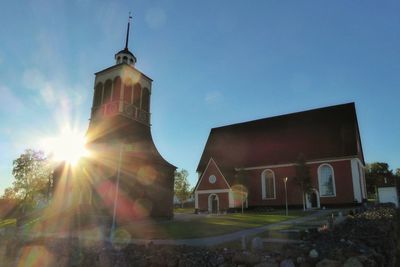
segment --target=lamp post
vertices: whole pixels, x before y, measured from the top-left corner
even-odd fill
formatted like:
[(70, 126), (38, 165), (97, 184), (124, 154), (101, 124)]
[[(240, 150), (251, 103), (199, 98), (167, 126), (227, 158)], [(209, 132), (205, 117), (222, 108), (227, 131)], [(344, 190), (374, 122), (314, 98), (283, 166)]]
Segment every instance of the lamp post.
[(241, 211), (243, 215), (244, 211), (244, 198), (245, 200), (244, 196), (244, 193), (243, 184), (241, 184)]
[(116, 214), (118, 201), (119, 189), (120, 175), (121, 167), (122, 155), (123, 147), (123, 143), (120, 144), (119, 152), (119, 156), (117, 173), (117, 177), (115, 193), (114, 200), (113, 217), (110, 234), (110, 241), (112, 241), (114, 234), (116, 223)]
[(284, 179), (285, 195), (285, 200), (286, 212), (286, 216), (288, 216), (288, 207), (287, 192), (287, 183), (288, 177), (285, 177)]

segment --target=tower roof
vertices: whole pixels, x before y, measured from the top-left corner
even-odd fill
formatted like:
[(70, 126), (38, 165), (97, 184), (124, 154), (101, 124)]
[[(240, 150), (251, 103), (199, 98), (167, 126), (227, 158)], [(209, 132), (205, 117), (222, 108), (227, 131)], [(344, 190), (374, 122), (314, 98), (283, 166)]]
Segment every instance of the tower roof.
[(125, 44), (125, 48), (116, 53), (115, 56), (116, 64), (126, 63), (133, 66), (135, 64), (137, 60), (133, 53), (129, 51), (128, 45), (129, 41), (130, 23), (130, 22), (132, 18), (130, 11), (128, 20), (126, 36)]
[(131, 56), (135, 57), (133, 53), (131, 51), (130, 52), (128, 48), (125, 48), (116, 53), (117, 54), (123, 54), (121, 53), (127, 54)]

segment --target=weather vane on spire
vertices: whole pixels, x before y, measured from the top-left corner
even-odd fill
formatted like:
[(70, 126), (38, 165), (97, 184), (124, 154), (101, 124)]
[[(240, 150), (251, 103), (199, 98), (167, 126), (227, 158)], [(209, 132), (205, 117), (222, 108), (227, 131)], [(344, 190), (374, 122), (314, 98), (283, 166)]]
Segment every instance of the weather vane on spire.
[(128, 24), (127, 29), (126, 40), (125, 49), (128, 50), (129, 32), (130, 28), (130, 23), (132, 18), (131, 13), (130, 11), (129, 13)]
[(128, 45), (129, 43), (129, 39), (130, 27), (132, 16), (130, 11), (129, 13), (128, 22), (127, 27), (125, 44), (125, 48), (117, 53), (115, 55), (116, 64), (126, 63), (132, 66), (134, 66), (137, 60), (133, 53), (129, 51)]

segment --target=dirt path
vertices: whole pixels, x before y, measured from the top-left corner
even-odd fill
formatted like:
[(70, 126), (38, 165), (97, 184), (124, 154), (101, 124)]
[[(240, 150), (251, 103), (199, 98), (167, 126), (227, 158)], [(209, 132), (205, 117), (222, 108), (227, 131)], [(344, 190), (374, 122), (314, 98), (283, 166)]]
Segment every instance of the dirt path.
[[(310, 215), (288, 220), (277, 223), (274, 223), (254, 228), (246, 229), (231, 233), (215, 236), (201, 238), (183, 239), (137, 239), (133, 238), (128, 240), (124, 240), (124, 243), (143, 244), (147, 244), (151, 242), (154, 244), (173, 245), (204, 246), (213, 246), (241, 239), (243, 236), (250, 237), (262, 233), (269, 230), (273, 231), (280, 227), (285, 226), (286, 229), (295, 228), (299, 225), (303, 225), (309, 223), (315, 223), (316, 219), (319, 222), (318, 218), (325, 217), (331, 213), (338, 210), (320, 210)], [(99, 233), (95, 235), (82, 231), (73, 233), (69, 232), (61, 233), (42, 233), (30, 234), (28, 238), (34, 239), (40, 237), (49, 237), (64, 238), (74, 236), (82, 240), (99, 241), (108, 241), (109, 237)], [(178, 221), (191, 221), (204, 216), (214, 216), (212, 215), (179, 214), (173, 218)], [(291, 242), (292, 240), (285, 238), (281, 239), (273, 238), (268, 238), (264, 240), (270, 239), (279, 242)], [(141, 223), (146, 224), (145, 220)]]
[[(175, 245), (202, 246), (211, 246), (229, 242), (241, 239), (244, 236), (250, 236), (262, 233), (262, 232), (273, 229), (279, 226), (288, 225), (304, 224), (308, 221), (314, 220), (319, 217), (327, 215), (335, 211), (331, 210), (320, 210), (308, 216), (302, 217), (281, 222), (267, 225), (255, 228), (247, 229), (227, 234), (211, 237), (188, 239), (131, 239), (129, 243), (140, 244), (146, 244), (150, 242), (154, 244)], [(180, 220), (183, 220), (185, 216), (181, 216)], [(279, 242), (284, 242), (281, 238)]]

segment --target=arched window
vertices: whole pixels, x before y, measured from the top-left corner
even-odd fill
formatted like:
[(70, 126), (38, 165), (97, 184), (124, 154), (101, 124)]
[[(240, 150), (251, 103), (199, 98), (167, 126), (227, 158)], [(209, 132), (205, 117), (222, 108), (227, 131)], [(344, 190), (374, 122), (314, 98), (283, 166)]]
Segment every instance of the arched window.
[(323, 164), (319, 166), (318, 171), (318, 180), (320, 196), (323, 197), (335, 196), (336, 194), (335, 185), (334, 174), (332, 166), (328, 164)]
[(261, 176), (262, 192), (262, 198), (265, 199), (275, 199), (276, 197), (275, 183), (275, 179), (274, 172), (271, 170), (268, 169), (263, 171)]
[(139, 83), (136, 83), (134, 87), (134, 90), (133, 103), (136, 107), (140, 107), (141, 91), (141, 87)]
[(109, 103), (111, 99), (112, 83), (112, 82), (109, 78), (105, 83), (104, 87), (103, 104)]
[(121, 84), (121, 79), (118, 75), (114, 80), (113, 89), (112, 101), (118, 101), (120, 100)]
[(147, 88), (143, 88), (142, 95), (142, 106), (141, 106), (143, 110), (149, 112), (150, 98), (150, 93), (148, 89)]
[(128, 60), (127, 56), (123, 56), (123, 62), (127, 63)]
[(129, 78), (124, 84), (124, 102), (129, 103), (127, 104), (131, 104), (132, 102), (132, 88), (133, 90), (132, 83), (132, 82)]
[(95, 87), (94, 97), (93, 102), (93, 107), (97, 107), (97, 106), (101, 105), (102, 99), (103, 90), (103, 86), (102, 82), (99, 82)]

